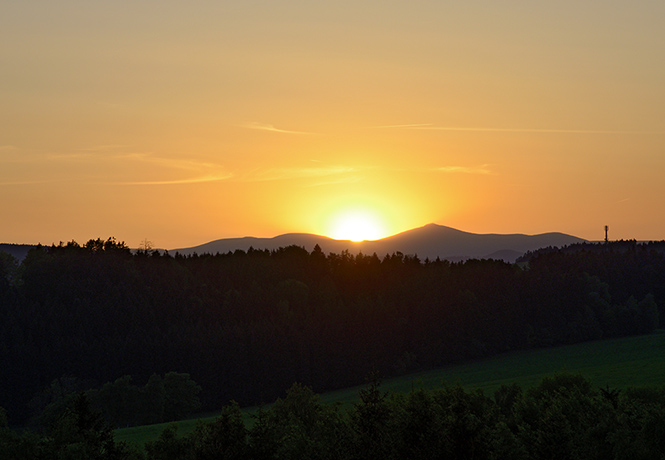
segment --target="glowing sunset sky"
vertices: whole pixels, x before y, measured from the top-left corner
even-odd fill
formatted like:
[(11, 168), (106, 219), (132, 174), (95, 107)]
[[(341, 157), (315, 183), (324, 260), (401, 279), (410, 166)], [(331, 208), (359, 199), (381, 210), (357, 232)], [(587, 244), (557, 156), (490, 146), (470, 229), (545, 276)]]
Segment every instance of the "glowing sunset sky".
[(602, 239), (605, 224), (612, 239), (665, 239), (665, 1), (628, 2), (440, 1), (63, 1), (2, 1), (0, 16), (0, 242), (48, 243), (113, 236), (136, 248), (145, 237), (161, 248), (189, 247), (219, 238), (246, 236), (269, 237), (292, 231), (332, 235), (337, 213), (369, 213), (384, 226), (385, 236), (433, 222), (476, 233), (536, 233), (559, 231), (590, 239)]

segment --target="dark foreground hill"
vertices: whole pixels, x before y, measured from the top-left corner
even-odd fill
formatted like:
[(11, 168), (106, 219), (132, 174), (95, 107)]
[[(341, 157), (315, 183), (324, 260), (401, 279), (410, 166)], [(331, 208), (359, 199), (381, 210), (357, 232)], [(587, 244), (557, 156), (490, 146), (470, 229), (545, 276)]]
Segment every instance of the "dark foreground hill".
[(528, 251), (551, 246), (559, 247), (584, 242), (581, 238), (561, 233), (546, 233), (535, 235), (513, 234), (474, 234), (435, 224), (428, 225), (375, 241), (352, 242), (347, 240), (336, 240), (323, 236), (301, 233), (290, 233), (271, 238), (256, 238), (252, 237), (221, 239), (195, 247), (172, 250), (184, 255), (196, 253), (201, 254), (229, 253), (239, 249), (247, 252), (248, 248), (273, 250), (294, 244), (311, 251), (317, 243), (324, 253), (340, 253), (346, 250), (354, 254), (358, 253), (384, 255), (398, 252), (411, 255), (416, 255), (421, 259), (429, 258), (433, 260), (439, 258), (454, 261), (476, 258), (491, 258), (503, 260), (511, 263)]

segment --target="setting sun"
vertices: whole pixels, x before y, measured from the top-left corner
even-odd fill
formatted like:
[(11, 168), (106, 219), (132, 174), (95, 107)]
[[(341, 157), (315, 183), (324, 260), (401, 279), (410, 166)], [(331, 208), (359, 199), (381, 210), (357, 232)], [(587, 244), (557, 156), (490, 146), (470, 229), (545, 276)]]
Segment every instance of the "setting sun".
[(379, 218), (369, 211), (363, 210), (342, 211), (333, 218), (331, 227), (328, 235), (334, 239), (347, 240), (358, 242), (366, 240), (376, 240), (385, 237), (385, 229), (383, 224)]

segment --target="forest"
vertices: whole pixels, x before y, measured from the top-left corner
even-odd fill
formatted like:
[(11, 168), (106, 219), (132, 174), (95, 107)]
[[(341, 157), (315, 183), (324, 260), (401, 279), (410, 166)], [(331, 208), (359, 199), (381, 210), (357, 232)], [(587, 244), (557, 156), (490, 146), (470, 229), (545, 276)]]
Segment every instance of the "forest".
[[(383, 255), (325, 254), (317, 247), (310, 252), (301, 247), (184, 256), (145, 249), (133, 252), (123, 243), (111, 238), (36, 247), (20, 263), (7, 254), (0, 254), (0, 365), (5, 371), (0, 382), (0, 406), (6, 410), (8, 425), (21, 426), (38, 419), (60, 394), (85, 394), (114, 426), (172, 420), (194, 410), (218, 410), (232, 400), (243, 406), (272, 402), (296, 381), (318, 392), (360, 384), (371, 374), (387, 377), (509, 351), (647, 333), (659, 327), (665, 316), (665, 243), (614, 242), (549, 248), (526, 255), (517, 265), (494, 260), (470, 260), (454, 263), (398, 253)], [(139, 411), (110, 413), (109, 407), (120, 407), (116, 400), (131, 394)]]
[(372, 379), (360, 390), (358, 401), (346, 410), (335, 404), (324, 404), (308, 386), (295, 384), (275, 403), (252, 414), (251, 423), (246, 423), (237, 403), (226, 404), (213, 422), (199, 422), (191, 433), (179, 435), (177, 423), (168, 425), (156, 440), (146, 442), (143, 448), (116, 441), (100, 413), (93, 411), (85, 393), (78, 394), (50, 428), (49, 435), (40, 437), (30, 433), (18, 434), (10, 430), (0, 410), (0, 449), (8, 459), (129, 460), (182, 460), (225, 459), (287, 460), (291, 459), (352, 460), (494, 459), (529, 460), (659, 460), (665, 450), (665, 389), (649, 387), (632, 387), (622, 390), (593, 387), (590, 381), (578, 374), (561, 373), (543, 378), (537, 386), (525, 389), (515, 383), (500, 386), (491, 398), (480, 390), (466, 391), (462, 387), (445, 385), (430, 391), (414, 388), (408, 394), (382, 392), (379, 379)]

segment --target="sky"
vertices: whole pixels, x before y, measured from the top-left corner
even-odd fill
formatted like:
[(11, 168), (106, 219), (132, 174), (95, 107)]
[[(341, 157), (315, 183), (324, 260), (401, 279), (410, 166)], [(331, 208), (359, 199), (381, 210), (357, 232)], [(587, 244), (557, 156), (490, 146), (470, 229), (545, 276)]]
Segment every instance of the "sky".
[(610, 239), (664, 240), (665, 232), (665, 1), (651, 1), (390, 1), (219, 1), (36, 0), (0, 3), (0, 243), (46, 244), (111, 236), (135, 248), (148, 239), (156, 248), (185, 248), (221, 238), (250, 236), (269, 237), (296, 231), (345, 238), (344, 227), (362, 227), (368, 240), (435, 223), (474, 233), (525, 233), (561, 232), (600, 241), (608, 224)]

